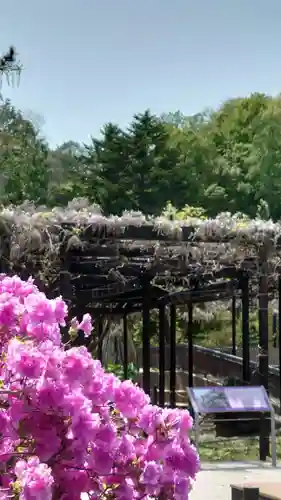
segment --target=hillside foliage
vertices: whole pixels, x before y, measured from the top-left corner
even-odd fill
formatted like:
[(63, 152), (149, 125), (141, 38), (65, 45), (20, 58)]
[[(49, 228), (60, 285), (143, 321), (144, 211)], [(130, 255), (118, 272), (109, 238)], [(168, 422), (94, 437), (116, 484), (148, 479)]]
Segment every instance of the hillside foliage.
[(280, 198), (281, 192), (281, 96), (272, 97), (256, 93), (249, 97), (229, 100), (217, 110), (200, 113), (192, 117), (185, 117), (179, 111), (156, 117), (148, 110), (134, 116), (126, 130), (113, 123), (104, 124), (99, 140), (93, 136), (88, 144), (78, 144), (74, 138), (54, 149), (49, 146), (36, 126), (8, 101), (2, 100), (0, 134), (0, 173), (1, 179), (0, 204), (17, 204), (27, 199), (49, 206), (63, 206), (74, 198), (86, 198), (102, 207), (105, 214), (134, 210), (156, 215), (161, 214), (163, 207), (172, 206), (180, 213), (188, 207), (199, 211), (200, 216), (213, 216), (220, 212), (227, 210), (233, 213), (241, 212), (253, 217), (257, 215), (278, 220), (281, 216)]

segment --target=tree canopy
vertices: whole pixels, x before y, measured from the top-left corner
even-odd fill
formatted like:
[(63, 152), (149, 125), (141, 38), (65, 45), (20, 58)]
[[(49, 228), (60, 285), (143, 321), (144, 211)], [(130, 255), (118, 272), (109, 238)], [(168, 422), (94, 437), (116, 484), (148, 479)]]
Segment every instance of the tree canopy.
[(187, 206), (202, 210), (206, 216), (213, 216), (221, 211), (240, 212), (253, 217), (257, 214), (277, 220), (281, 218), (281, 104), (281, 96), (271, 97), (257, 92), (248, 97), (232, 99), (226, 102), (217, 110), (208, 110), (191, 117), (185, 116), (179, 111), (156, 116), (148, 110), (134, 116), (126, 129), (122, 129), (118, 124), (108, 123), (103, 126), (100, 138), (92, 137), (88, 144), (78, 144), (73, 137), (55, 150), (50, 147), (32, 123), (8, 101), (3, 100), (1, 104), (0, 135), (0, 203), (5, 205), (11, 203), (16, 204), (28, 199), (51, 207), (65, 205), (74, 198), (88, 198), (90, 202), (99, 204), (105, 214), (114, 213), (119, 214), (126, 210), (158, 215), (168, 203), (180, 211)]

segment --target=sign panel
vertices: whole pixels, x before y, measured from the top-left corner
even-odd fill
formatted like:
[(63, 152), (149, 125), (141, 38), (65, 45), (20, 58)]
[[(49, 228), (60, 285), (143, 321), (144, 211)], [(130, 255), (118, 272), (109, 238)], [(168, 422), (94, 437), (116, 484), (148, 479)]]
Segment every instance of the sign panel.
[(232, 387), (216, 386), (211, 386), (207, 387), (200, 387), (188, 388), (188, 391), (192, 400), (191, 402), (195, 403), (199, 413), (214, 413), (237, 412), (271, 412), (271, 407), (269, 399), (264, 387), (260, 386), (246, 386), (240, 387), (236, 386)]

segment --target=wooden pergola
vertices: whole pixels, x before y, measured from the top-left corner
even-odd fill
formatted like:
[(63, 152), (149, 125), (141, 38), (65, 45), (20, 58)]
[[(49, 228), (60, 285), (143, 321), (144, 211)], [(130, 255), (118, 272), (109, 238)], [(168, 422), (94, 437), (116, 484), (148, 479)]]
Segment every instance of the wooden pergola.
[[(249, 344), (249, 303), (251, 298), (257, 298), (259, 313), (259, 383), (268, 390), (269, 369), (268, 364), (268, 304), (278, 288), (279, 311), (281, 311), (280, 247), (281, 239), (281, 225), (270, 221), (250, 220), (225, 214), (209, 220), (191, 219), (180, 222), (163, 218), (147, 218), (140, 214), (127, 214), (122, 217), (105, 217), (90, 210), (57, 209), (51, 212), (29, 208), (21, 211), (17, 209), (14, 214), (2, 214), (3, 226), (1, 239), (2, 257), (2, 272), (16, 272), (22, 275), (33, 274), (40, 278), (44, 264), (48, 261), (48, 272), (55, 275), (48, 289), (49, 294), (60, 293), (69, 304), (72, 315), (80, 315), (87, 311), (96, 318), (98, 338), (98, 355), (102, 357), (102, 319), (110, 315), (123, 317), (124, 362), (124, 374), (127, 375), (128, 366), (127, 339), (127, 316), (137, 311), (142, 313), (142, 347), (143, 389), (151, 394), (150, 371), (150, 314), (153, 309), (159, 310), (159, 404), (164, 406), (165, 374), (168, 365), (170, 374), (170, 405), (175, 407), (176, 379), (176, 307), (186, 303), (188, 314), (188, 333), (189, 385), (193, 386), (193, 304), (211, 301), (232, 300), (234, 313), (236, 296), (242, 300), (243, 368), (243, 381), (251, 383)], [(166, 341), (164, 333), (165, 318), (169, 309), (169, 326), (170, 360), (166, 359)], [(279, 333), (281, 330), (281, 314), (279, 314)]]

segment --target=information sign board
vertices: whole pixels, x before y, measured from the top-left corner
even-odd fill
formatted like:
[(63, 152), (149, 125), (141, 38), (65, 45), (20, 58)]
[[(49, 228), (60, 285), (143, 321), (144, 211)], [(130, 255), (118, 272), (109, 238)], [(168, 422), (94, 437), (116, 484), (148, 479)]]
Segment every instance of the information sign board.
[[(267, 393), (262, 386), (207, 386), (203, 387), (187, 387), (188, 396), (193, 409), (194, 416), (195, 441), (197, 448), (199, 447), (200, 431), (200, 415), (209, 414), (214, 414), (217, 420), (216, 414), (224, 414), (228, 413), (228, 417), (232, 417), (231, 413), (270, 413), (271, 427), (271, 452), (272, 464), (275, 468), (277, 462), (276, 457), (276, 439), (275, 416), (274, 409), (271, 404)], [(239, 420), (237, 414), (234, 418)], [(244, 415), (240, 415), (242, 420)]]
[(207, 387), (189, 388), (188, 391), (193, 406), (197, 408), (198, 413), (207, 414), (215, 413), (238, 412), (271, 412), (272, 410), (269, 399), (264, 387), (260, 386), (227, 387), (219, 386), (209, 386)]

